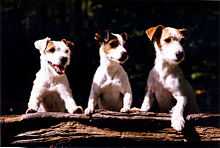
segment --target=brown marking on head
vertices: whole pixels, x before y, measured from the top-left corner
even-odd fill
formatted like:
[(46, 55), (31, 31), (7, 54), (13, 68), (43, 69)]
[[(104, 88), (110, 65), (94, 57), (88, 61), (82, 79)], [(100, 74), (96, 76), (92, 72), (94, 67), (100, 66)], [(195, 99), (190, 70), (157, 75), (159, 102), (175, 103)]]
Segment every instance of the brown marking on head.
[(44, 51), (47, 52), (54, 52), (55, 50), (55, 46), (52, 41), (48, 41), (46, 47)]
[(111, 34), (109, 35), (109, 39), (104, 42), (104, 48), (103, 49), (106, 54), (110, 52), (112, 50), (113, 50), (120, 44), (118, 38), (115, 36)]

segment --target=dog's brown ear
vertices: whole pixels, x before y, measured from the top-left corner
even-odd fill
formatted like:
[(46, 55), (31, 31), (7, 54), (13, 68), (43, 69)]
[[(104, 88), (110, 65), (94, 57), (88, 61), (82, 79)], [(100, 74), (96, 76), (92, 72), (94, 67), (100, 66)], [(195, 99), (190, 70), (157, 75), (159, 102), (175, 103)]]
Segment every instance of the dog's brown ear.
[(102, 38), (100, 34), (99, 33), (95, 33), (95, 35), (94, 39), (99, 42), (103, 41), (102, 40)]
[(178, 29), (178, 31), (184, 36), (182, 37), (186, 37), (188, 34), (188, 30), (185, 28), (180, 28), (182, 29)]
[(95, 35), (94, 39), (98, 42), (100, 43), (109, 41), (110, 34), (109, 30), (105, 30), (104, 32), (100, 33), (95, 33)]
[(109, 30), (105, 30), (103, 36), (104, 42), (108, 42), (110, 38), (110, 34)]
[(146, 33), (149, 39), (152, 41), (156, 39), (158, 39), (158, 36), (159, 38), (162, 32), (162, 29), (165, 27), (163, 25), (159, 25), (155, 27), (152, 27), (146, 30)]
[(63, 38), (63, 39), (60, 40), (66, 44), (66, 47), (67, 45), (70, 49), (73, 48), (75, 45), (73, 42)]
[(35, 41), (34, 44), (36, 49), (37, 49), (42, 53), (46, 48), (49, 41), (50, 41), (52, 40), (48, 37), (45, 38), (40, 40)]
[(119, 35), (121, 35), (123, 40), (126, 41), (128, 40), (128, 34), (125, 32), (124, 32)]

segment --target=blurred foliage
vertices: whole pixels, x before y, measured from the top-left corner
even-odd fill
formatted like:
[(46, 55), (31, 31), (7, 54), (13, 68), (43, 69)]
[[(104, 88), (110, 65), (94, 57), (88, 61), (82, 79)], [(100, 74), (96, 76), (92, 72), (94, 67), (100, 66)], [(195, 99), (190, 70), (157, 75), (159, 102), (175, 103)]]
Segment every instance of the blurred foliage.
[(126, 31), (129, 36), (127, 44), (127, 48), (130, 58), (124, 65), (130, 79), (134, 98), (134, 105), (140, 107), (144, 96), (144, 90), (146, 83), (148, 72), (153, 66), (155, 55), (152, 44), (147, 38), (144, 31), (149, 27), (160, 24), (167, 26), (187, 28), (189, 34), (187, 38), (185, 47), (186, 55), (186, 59), (181, 65), (185, 75), (192, 85), (196, 92), (201, 111), (219, 112), (219, 75), (218, 70), (219, 64), (218, 60), (219, 50), (219, 30), (220, 2), (206, 1), (195, 2), (187, 1), (166, 1), (158, 0), (154, 1), (138, 0), (126, 0), (122, 1), (114, 0), (46, 0), (1, 0), (2, 50), (2, 87), (2, 114), (22, 113), (25, 111), (35, 75), (39, 68), (39, 52), (35, 50), (33, 45), (34, 41), (48, 36), (55, 40), (65, 37), (75, 42), (76, 47), (73, 51), (72, 62), (68, 70), (68, 75), (75, 99), (77, 103), (85, 107), (87, 104), (90, 87), (94, 73), (99, 63), (98, 47), (94, 40), (94, 32), (101, 31), (108, 29), (117, 33)]

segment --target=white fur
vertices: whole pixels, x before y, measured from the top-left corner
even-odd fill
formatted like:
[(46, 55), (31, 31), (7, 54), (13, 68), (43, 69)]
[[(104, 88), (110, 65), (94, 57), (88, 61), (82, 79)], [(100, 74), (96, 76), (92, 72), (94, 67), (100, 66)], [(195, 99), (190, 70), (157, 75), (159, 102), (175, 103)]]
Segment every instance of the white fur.
[(55, 47), (55, 52), (51, 53), (45, 51), (46, 45), (47, 47), (47, 42), (50, 41), (50, 38), (44, 38), (46, 39), (39, 40), (35, 42), (35, 47), (40, 50), (41, 55), (40, 57), (41, 63), (41, 67), (39, 71), (37, 72), (33, 87), (32, 89), (30, 98), (28, 104), (28, 110), (32, 110), (40, 112), (55, 111), (64, 112), (66, 108), (69, 113), (74, 113), (77, 109), (81, 109), (82, 110), (81, 106), (77, 106), (72, 96), (72, 94), (68, 81), (66, 74), (59, 74), (48, 64), (48, 60), (49, 61), (54, 64), (60, 64), (60, 59), (63, 57), (67, 57), (67, 61), (65, 65), (65, 68), (69, 65), (70, 61), (70, 50), (63, 41), (52, 41)]
[[(176, 39), (168, 44), (165, 42), (163, 36), (164, 36), (163, 31), (160, 39), (161, 47), (160, 49), (155, 41), (154, 45), (156, 52), (156, 56), (155, 63), (154, 67), (149, 75), (148, 81), (148, 85), (155, 85), (155, 94), (157, 101), (159, 107), (161, 111), (168, 111), (169, 107), (172, 97), (177, 101), (176, 105), (172, 109), (171, 122), (171, 126), (178, 131), (181, 131), (184, 127), (185, 122), (183, 113), (184, 115), (185, 108), (188, 103), (189, 107), (189, 112), (198, 112), (198, 107), (195, 100), (195, 96), (193, 92), (192, 88), (186, 79), (185, 79), (181, 70), (178, 66), (178, 62), (176, 62), (176, 53), (183, 50), (183, 49), (179, 41), (181, 40), (182, 36), (178, 33), (176, 29), (168, 27), (166, 27), (167, 31), (165, 31), (171, 34), (167, 35)], [(145, 96), (141, 109), (143, 111), (149, 111), (152, 105), (153, 100), (150, 88), (152, 86), (148, 86), (148, 91)], [(151, 80), (155, 74), (158, 74), (158, 82), (154, 82)], [(166, 90), (173, 96), (171, 97), (163, 91)]]
[(117, 34), (112, 34), (117, 37), (120, 43), (115, 49), (111, 52), (107, 54), (103, 51), (104, 45), (104, 44), (101, 45), (100, 50), (100, 64), (98, 68), (95, 73), (92, 85), (88, 103), (88, 106), (85, 111), (85, 114), (89, 114), (93, 113), (96, 106), (97, 104), (99, 108), (124, 112), (128, 112), (131, 106), (132, 100), (132, 94), (130, 85), (128, 77), (122, 66), (120, 65), (121, 61), (117, 61), (121, 58), (121, 53), (126, 51), (123, 46), (123, 41), (121, 36)]

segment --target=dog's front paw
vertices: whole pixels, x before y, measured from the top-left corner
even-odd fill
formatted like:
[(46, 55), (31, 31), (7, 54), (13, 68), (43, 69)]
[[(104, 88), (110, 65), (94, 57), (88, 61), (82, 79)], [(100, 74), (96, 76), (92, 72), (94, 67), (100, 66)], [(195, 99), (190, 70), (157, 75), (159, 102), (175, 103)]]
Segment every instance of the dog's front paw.
[(75, 113), (79, 114), (83, 113), (83, 108), (81, 106), (77, 106), (73, 111), (73, 113)]
[(27, 114), (30, 113), (36, 113), (37, 111), (33, 109), (29, 108), (28, 108), (25, 113)]
[(177, 131), (182, 131), (185, 125), (185, 121), (183, 117), (184, 116), (178, 115), (172, 115), (171, 120), (171, 126)]
[(129, 112), (130, 109), (126, 107), (122, 107), (124, 108), (121, 108), (120, 112), (126, 113), (124, 112)]
[(140, 110), (140, 111), (144, 112), (148, 112), (150, 109), (150, 107), (148, 106), (142, 106)]
[(89, 115), (93, 113), (94, 113), (94, 109), (90, 108), (86, 108), (84, 112), (85, 115)]
[(142, 110), (140, 108), (134, 107), (129, 110), (131, 112), (140, 112)]

